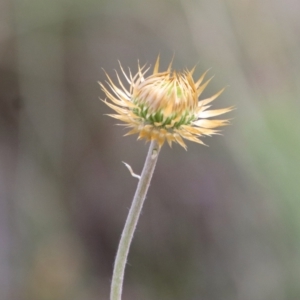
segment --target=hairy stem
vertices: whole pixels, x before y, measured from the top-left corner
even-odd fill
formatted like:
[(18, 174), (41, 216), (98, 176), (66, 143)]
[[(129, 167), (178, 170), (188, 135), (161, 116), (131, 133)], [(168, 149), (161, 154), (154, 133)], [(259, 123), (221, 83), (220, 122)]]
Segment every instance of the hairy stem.
[(112, 280), (111, 289), (110, 300), (121, 300), (122, 290), (124, 278), (124, 273), (128, 255), (129, 251), (130, 245), (132, 241), (134, 233), (143, 205), (150, 183), (155, 167), (157, 160), (160, 148), (156, 141), (152, 141), (150, 145), (146, 160), (143, 169), (133, 200), (121, 237), (115, 261)]

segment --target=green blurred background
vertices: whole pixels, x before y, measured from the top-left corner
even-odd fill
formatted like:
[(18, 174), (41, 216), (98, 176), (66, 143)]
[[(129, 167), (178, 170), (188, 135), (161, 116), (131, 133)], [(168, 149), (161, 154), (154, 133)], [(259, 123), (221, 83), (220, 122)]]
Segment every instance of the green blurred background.
[(70, 0), (0, 0), (0, 300), (108, 300), (113, 261), (120, 236), (137, 182), (121, 162), (128, 162), (138, 174), (141, 169), (149, 146), (132, 136), (123, 138), (124, 130), (115, 125), (115, 121), (104, 115), (111, 111), (98, 98), (104, 96), (97, 83), (104, 80), (103, 68), (114, 78), (114, 69), (118, 69), (118, 59), (135, 73), (138, 62), (153, 64), (160, 52), (162, 69), (166, 68), (175, 52), (174, 69), (191, 68), (197, 63), (196, 77), (209, 68), (214, 78), (202, 97), (211, 95), (224, 86), (229, 86), (215, 104), (216, 109), (233, 105), (238, 109), (227, 115), (232, 119), (232, 125), (223, 129), (223, 135), (204, 139), (209, 147), (188, 143), (188, 152), (177, 145), (163, 147), (131, 250), (125, 277), (124, 300), (295, 300), (300, 299), (300, 117), (299, 111), (300, 85), (300, 2), (296, 0), (181, 0), (176, 1), (148, 0), (88, 0), (84, 1)]

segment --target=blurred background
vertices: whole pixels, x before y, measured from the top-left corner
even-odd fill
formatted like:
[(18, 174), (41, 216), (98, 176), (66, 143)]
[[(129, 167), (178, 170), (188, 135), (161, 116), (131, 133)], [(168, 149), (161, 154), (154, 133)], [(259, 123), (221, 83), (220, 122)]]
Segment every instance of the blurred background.
[(137, 174), (142, 169), (148, 146), (134, 136), (123, 138), (124, 129), (114, 125), (116, 121), (106, 116), (111, 110), (98, 100), (104, 96), (96, 81), (105, 81), (103, 67), (114, 79), (119, 59), (125, 68), (130, 67), (134, 73), (137, 69), (137, 62), (154, 64), (157, 54), (161, 54), (161, 70), (165, 69), (175, 52), (174, 69), (192, 68), (197, 62), (196, 78), (211, 67), (210, 75), (216, 75), (202, 97), (214, 94), (224, 86), (229, 88), (215, 101), (214, 108), (234, 105), (237, 109), (229, 114), (233, 124), (223, 129), (223, 135), (205, 139), (206, 147), (188, 142), (188, 152), (177, 145), (163, 147), (132, 246), (125, 277), (124, 300), (269, 300), (300, 300), (300, 120), (299, 116), (300, 76), (300, 2), (296, 0), (163, 0), (89, 0), (83, 1), (71, 0), (0, 0), (0, 298), (6, 300), (108, 300), (113, 262), (121, 233), (137, 182), (121, 162), (128, 162)]

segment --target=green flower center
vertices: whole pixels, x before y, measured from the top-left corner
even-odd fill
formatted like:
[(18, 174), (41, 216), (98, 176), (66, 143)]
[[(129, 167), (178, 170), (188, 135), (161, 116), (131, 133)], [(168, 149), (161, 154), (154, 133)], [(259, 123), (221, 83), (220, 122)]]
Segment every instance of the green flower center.
[(134, 103), (138, 105), (138, 108), (134, 108), (132, 111), (136, 116), (140, 117), (142, 121), (146, 124), (148, 124), (152, 125), (156, 127), (168, 129), (178, 129), (182, 125), (189, 125), (193, 122), (192, 121), (196, 120), (196, 116), (192, 113), (189, 111), (185, 111), (184, 113), (180, 113), (180, 117), (179, 114), (175, 112), (166, 117), (163, 113), (162, 110), (160, 110), (154, 113), (149, 113), (149, 108), (144, 104), (140, 104)]

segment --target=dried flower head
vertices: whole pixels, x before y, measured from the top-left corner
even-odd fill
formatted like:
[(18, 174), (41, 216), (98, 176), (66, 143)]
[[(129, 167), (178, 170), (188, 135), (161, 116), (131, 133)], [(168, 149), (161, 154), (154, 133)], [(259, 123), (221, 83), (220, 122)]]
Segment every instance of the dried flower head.
[(176, 142), (186, 149), (186, 145), (182, 138), (202, 144), (205, 144), (198, 138), (205, 135), (209, 136), (220, 132), (215, 129), (228, 124), (228, 120), (208, 119), (232, 111), (232, 107), (214, 110), (206, 110), (211, 107), (208, 104), (214, 100), (222, 93), (224, 89), (209, 98), (199, 101), (198, 99), (212, 78), (203, 83), (206, 72), (195, 82), (193, 78), (193, 73), (195, 69), (179, 72), (171, 71), (172, 61), (167, 70), (163, 72), (159, 72), (159, 56), (154, 67), (153, 74), (147, 77), (145, 75), (149, 69), (145, 65), (141, 68), (138, 64), (138, 73), (132, 77), (131, 70), (127, 76), (120, 63), (120, 68), (125, 78), (130, 86), (129, 90), (125, 88), (117, 72), (116, 75), (119, 83), (119, 87), (113, 83), (110, 77), (106, 74), (111, 92), (101, 83), (99, 83), (102, 89), (106, 95), (112, 102), (103, 101), (118, 114), (108, 115), (124, 122), (127, 127), (132, 129), (126, 135), (138, 133), (140, 139), (156, 140), (161, 147), (166, 140), (171, 147), (172, 142)]

